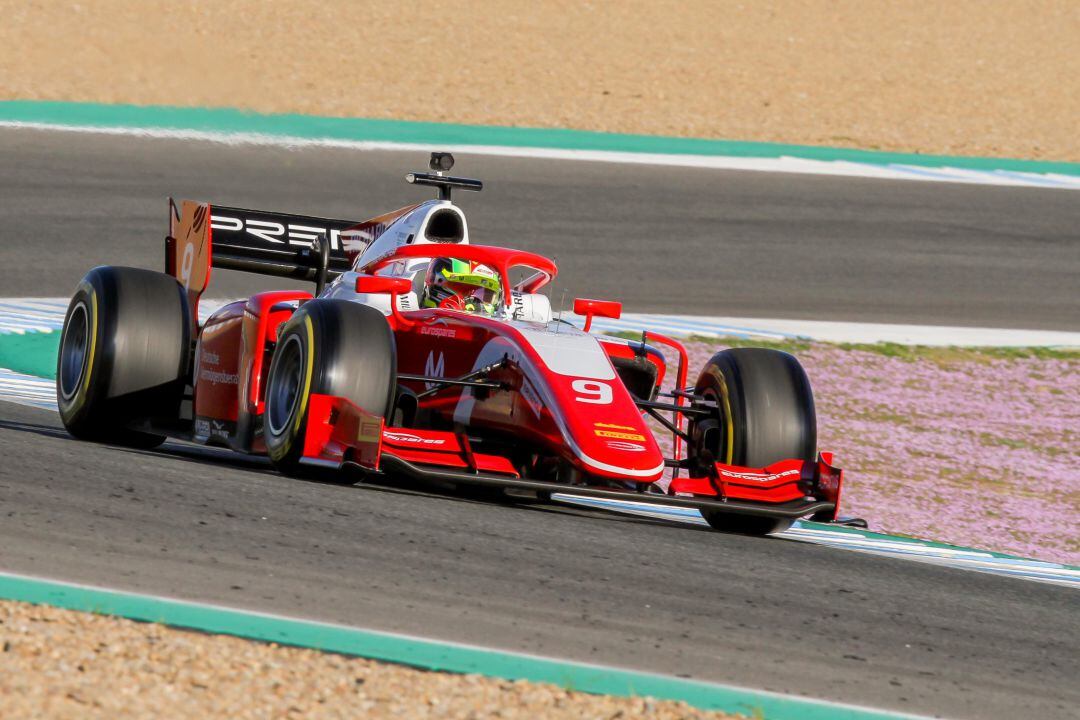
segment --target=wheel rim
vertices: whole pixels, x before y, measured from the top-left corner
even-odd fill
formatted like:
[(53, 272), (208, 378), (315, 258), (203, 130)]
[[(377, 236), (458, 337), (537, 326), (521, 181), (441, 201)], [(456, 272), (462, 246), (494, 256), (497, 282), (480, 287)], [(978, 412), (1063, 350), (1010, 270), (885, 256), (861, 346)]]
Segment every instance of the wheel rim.
[(61, 396), (65, 401), (73, 398), (81, 385), (85, 371), (88, 357), (89, 331), (89, 319), (85, 303), (80, 302), (74, 308), (66, 323), (61, 346), (60, 379)]
[(270, 432), (276, 436), (281, 435), (286, 429), (296, 410), (301, 392), (304, 351), (297, 335), (290, 335), (284, 346), (279, 349), (275, 358), (275, 365), (268, 391), (267, 416)]

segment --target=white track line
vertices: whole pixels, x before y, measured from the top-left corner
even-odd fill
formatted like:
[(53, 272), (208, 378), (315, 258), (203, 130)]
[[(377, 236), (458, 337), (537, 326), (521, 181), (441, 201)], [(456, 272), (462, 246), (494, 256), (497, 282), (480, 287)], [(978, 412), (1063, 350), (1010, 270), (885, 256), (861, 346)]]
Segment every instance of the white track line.
[[(1044, 561), (996, 556), (988, 552), (965, 548), (939, 547), (920, 541), (907, 541), (855, 531), (844, 532), (828, 530), (796, 523), (790, 530), (775, 534), (775, 537), (863, 552), (890, 557), (1020, 578), (1080, 588), (1080, 569)], [(670, 506), (660, 506), (637, 502), (590, 498), (557, 493), (552, 499), (571, 504), (641, 516), (699, 525), (707, 524), (698, 511)]]
[(231, 145), (249, 144), (292, 148), (313, 147), (331, 147), (362, 151), (391, 151), (426, 152), (437, 150), (466, 154), (507, 157), (637, 164), (712, 169), (754, 171), (917, 181), (1063, 189), (1080, 189), (1080, 178), (1061, 174), (1044, 174), (997, 170), (982, 171), (959, 168), (835, 161), (813, 160), (789, 156), (773, 157), (748, 157), (631, 152), (504, 146), (442, 144), (309, 138), (241, 132), (237, 133), (158, 128), (105, 127), (0, 121), (0, 128), (28, 129), (223, 143)]
[(749, 337), (802, 338), (826, 342), (855, 343), (878, 343), (885, 342), (909, 345), (976, 347), (1080, 347), (1080, 332), (899, 324), (797, 320), (770, 318), (742, 318), (628, 313), (618, 320), (594, 319), (594, 327), (609, 331), (631, 331), (646, 328), (678, 335), (700, 335), (709, 337), (738, 336)]

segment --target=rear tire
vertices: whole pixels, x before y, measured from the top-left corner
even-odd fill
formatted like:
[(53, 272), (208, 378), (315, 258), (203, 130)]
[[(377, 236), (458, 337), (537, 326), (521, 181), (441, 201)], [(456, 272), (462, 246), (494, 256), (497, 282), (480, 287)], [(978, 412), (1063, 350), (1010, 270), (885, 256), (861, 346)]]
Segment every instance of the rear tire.
[(134, 424), (150, 422), (176, 423), (186, 384), (190, 350), (191, 314), (184, 288), (171, 276), (143, 269), (105, 266), (92, 269), (79, 284), (66, 312), (58, 356), (56, 386), (59, 412), (65, 428), (76, 438), (143, 448), (157, 447), (166, 437), (130, 428)]
[[(813, 460), (816, 456), (816, 414), (811, 386), (803, 368), (794, 356), (777, 350), (758, 348), (737, 348), (723, 351), (713, 356), (701, 372), (694, 392), (718, 403), (716, 416), (695, 423), (691, 428), (697, 456), (704, 465), (716, 462), (751, 467), (763, 467), (784, 459)], [(794, 520), (711, 511), (702, 511), (706, 521), (715, 529), (742, 534), (763, 535), (788, 529)]]
[(303, 475), (301, 460), (306, 430), (309, 399), (312, 394), (324, 394), (344, 397), (370, 413), (389, 419), (396, 387), (396, 344), (391, 328), (382, 313), (372, 307), (342, 300), (316, 299), (303, 304), (286, 324), (281, 332), (268, 374), (263, 428), (267, 451), (274, 466), (286, 475)]

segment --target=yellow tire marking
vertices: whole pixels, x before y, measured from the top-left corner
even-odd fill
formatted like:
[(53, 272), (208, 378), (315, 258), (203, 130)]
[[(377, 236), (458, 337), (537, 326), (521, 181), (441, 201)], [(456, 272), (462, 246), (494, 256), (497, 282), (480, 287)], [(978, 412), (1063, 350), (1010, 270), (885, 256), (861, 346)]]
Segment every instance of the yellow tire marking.
[(301, 398), (301, 404), (295, 420), (294, 429), (294, 434), (299, 432), (301, 422), (305, 414), (311, 385), (313, 369), (314, 342), (313, 337), (313, 328), (310, 315), (305, 315), (304, 322), (307, 338), (307, 354), (306, 371)]
[(719, 380), (720, 388), (723, 402), (725, 438), (724, 443), (726, 450), (724, 454), (724, 463), (731, 465), (733, 458), (733, 430), (729, 394), (724, 375), (714, 368), (711, 373)]
[(88, 330), (90, 337), (89, 353), (86, 362), (86, 368), (81, 390), (74, 395), (72, 413), (78, 412), (86, 401), (91, 377), (96, 346), (97, 316), (97, 308), (96, 291), (90, 286), (89, 291), (91, 306), (87, 320)]
[(90, 351), (87, 363), (86, 377), (84, 379), (84, 386), (83, 391), (84, 393), (88, 391), (95, 353), (96, 346), (97, 314), (98, 313), (97, 306), (96, 291), (91, 291), (92, 323), (88, 323), (92, 327), (91, 336)]
[(300, 404), (295, 418), (293, 432), (284, 434), (282, 443), (275, 448), (269, 448), (269, 454), (272, 460), (276, 461), (286, 456), (290, 451), (299, 431), (302, 420), (305, 414), (310, 390), (313, 368), (313, 352), (314, 348), (313, 335), (313, 329), (310, 316), (304, 316), (304, 323), (308, 343), (305, 376), (302, 386)]
[(730, 403), (725, 382), (724, 389), (724, 407), (726, 426), (726, 457), (725, 464), (731, 465), (733, 461), (733, 430), (731, 414)]

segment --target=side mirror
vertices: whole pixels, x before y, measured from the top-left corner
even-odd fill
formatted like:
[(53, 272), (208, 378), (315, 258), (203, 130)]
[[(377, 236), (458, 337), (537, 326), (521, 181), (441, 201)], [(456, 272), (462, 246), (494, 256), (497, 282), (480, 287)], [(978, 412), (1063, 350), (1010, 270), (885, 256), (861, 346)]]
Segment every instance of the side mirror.
[(575, 314), (582, 315), (586, 318), (585, 324), (583, 329), (586, 333), (590, 331), (592, 320), (594, 316), (617, 319), (621, 316), (621, 303), (614, 301), (608, 301), (580, 298), (575, 298), (573, 307)]
[(406, 329), (410, 328), (414, 323), (403, 315), (398, 306), (397, 296), (408, 294), (412, 289), (412, 281), (406, 278), (370, 275), (358, 275), (355, 287), (357, 293), (372, 294), (390, 294), (390, 307), (391, 315), (397, 328)]
[(355, 292), (369, 294), (380, 294), (387, 293), (393, 296), (410, 293), (412, 288), (412, 281), (406, 278), (368, 275), (359, 275), (356, 280)]

